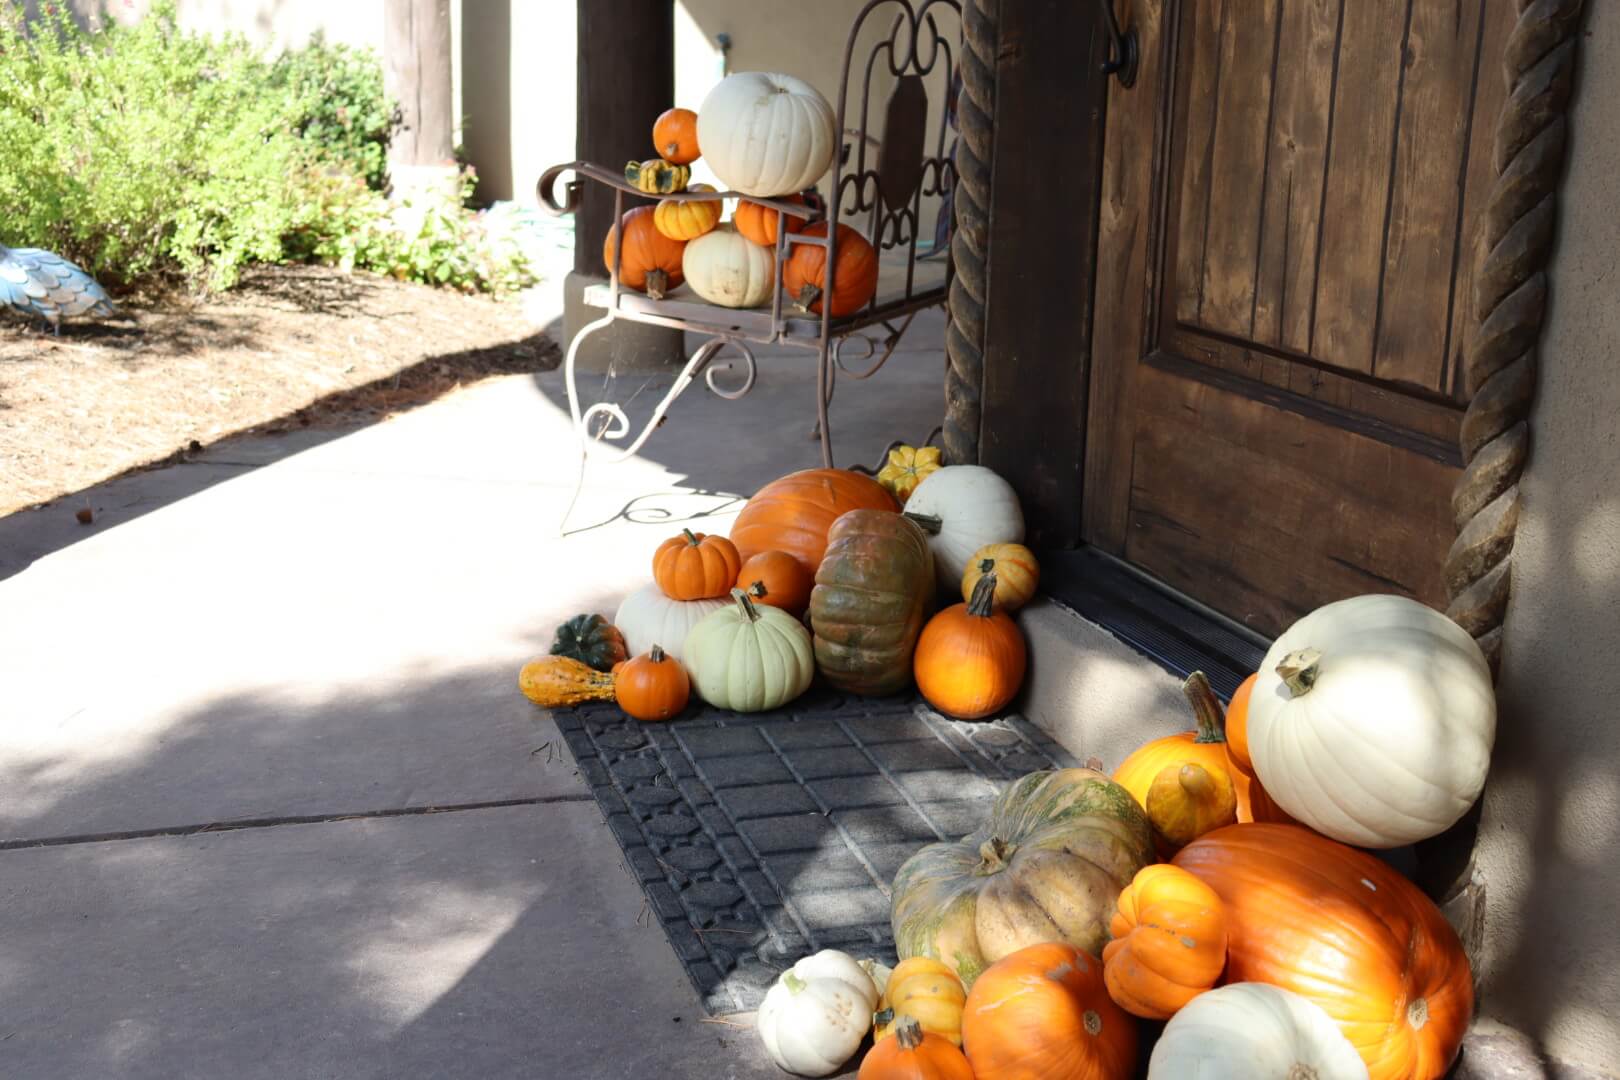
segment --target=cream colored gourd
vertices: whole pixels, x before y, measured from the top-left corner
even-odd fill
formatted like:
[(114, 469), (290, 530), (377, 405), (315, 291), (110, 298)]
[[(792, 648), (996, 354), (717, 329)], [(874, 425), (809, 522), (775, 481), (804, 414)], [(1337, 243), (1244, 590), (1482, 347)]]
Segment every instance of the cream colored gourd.
[(732, 589), (732, 602), (704, 618), (686, 637), (683, 659), (696, 692), (711, 705), (740, 712), (754, 712), (777, 708), (804, 693), (814, 676), (812, 636), (799, 620), (778, 608), (753, 604), (742, 590)]
[(988, 468), (975, 465), (946, 466), (928, 475), (914, 490), (903, 508), (906, 515), (925, 529), (935, 558), (936, 573), (943, 587), (953, 592), (958, 589), (970, 558), (985, 545), (1022, 542), (1024, 535), (1024, 520), (1016, 494), (1005, 480)]
[(781, 1069), (800, 1076), (819, 1077), (835, 1074), (856, 1052), (869, 1029), (879, 997), (877, 986), (858, 961), (838, 950), (825, 950), (800, 960), (780, 976), (767, 993), (757, 1013), (757, 1028), (769, 1056)]
[(678, 660), (684, 660), (684, 644), (692, 628), (707, 616), (729, 605), (731, 601), (727, 598), (680, 601), (669, 599), (654, 582), (628, 595), (616, 612), (613, 623), (624, 637), (628, 655), (635, 656), (650, 652), (654, 645), (659, 645), (666, 654)]
[(771, 251), (746, 239), (730, 224), (725, 224), (688, 242), (683, 252), (682, 268), (687, 284), (701, 297), (711, 303), (732, 308), (746, 308), (760, 305), (770, 298), (774, 282), (774, 257)]
[(1479, 796), (1489, 767), (1497, 714), (1489, 667), (1475, 640), (1445, 615), (1411, 599), (1389, 595), (1368, 595), (1328, 604), (1299, 620), (1274, 642), (1258, 673), (1248, 709), (1248, 746), (1257, 777), (1276, 804), (1304, 825), (1341, 842), (1360, 847), (1391, 848), (1433, 837), (1459, 820)]
[(710, 169), (726, 188), (745, 194), (764, 197), (797, 193), (813, 186), (830, 167), (837, 147), (834, 111), (828, 102), (813, 86), (790, 75), (744, 72), (726, 76), (710, 91), (699, 109), (697, 123), (698, 141)]
[(1368, 1067), (1337, 1025), (1318, 1005), (1290, 991), (1260, 983), (1236, 983), (1199, 995), (1172, 1017), (1158, 1040), (1150, 1060), (1147, 1080), (1347, 1080), (1368, 1080)]

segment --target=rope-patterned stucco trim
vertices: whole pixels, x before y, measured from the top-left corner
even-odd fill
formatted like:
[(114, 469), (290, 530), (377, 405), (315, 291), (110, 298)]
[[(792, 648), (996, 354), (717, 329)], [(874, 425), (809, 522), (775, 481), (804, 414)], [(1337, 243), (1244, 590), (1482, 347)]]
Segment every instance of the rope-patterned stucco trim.
[(1499, 665), (1520, 504), (1519, 484), (1530, 447), (1529, 416), (1535, 393), (1538, 342), (1545, 318), (1558, 186), (1563, 169), (1582, 0), (1515, 0), (1518, 17), (1505, 49), (1504, 72), (1510, 92), (1498, 122), (1493, 157), (1495, 180), (1483, 217), (1473, 299), (1477, 330), (1464, 367), (1470, 401), (1460, 431), (1465, 468), (1451, 497), (1458, 535), (1447, 556), (1444, 577), (1450, 599), (1447, 613), (1478, 641), (1495, 671)]

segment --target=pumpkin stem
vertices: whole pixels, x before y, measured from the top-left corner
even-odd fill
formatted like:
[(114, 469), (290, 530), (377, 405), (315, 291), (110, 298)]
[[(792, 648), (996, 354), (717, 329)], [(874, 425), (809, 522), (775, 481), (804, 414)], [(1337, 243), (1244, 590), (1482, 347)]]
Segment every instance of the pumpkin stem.
[(764, 598), (769, 594), (763, 580), (755, 580), (746, 591), (751, 597), (759, 599)]
[(822, 294), (821, 288), (811, 283), (806, 283), (795, 297), (795, 306), (805, 313), (809, 313)]
[(1323, 654), (1317, 649), (1308, 647), (1291, 652), (1286, 655), (1276, 669), (1277, 673), (1288, 687), (1292, 696), (1296, 698), (1310, 692), (1319, 675), (1319, 663)]
[(1226, 741), (1224, 733), (1225, 721), (1224, 712), (1205, 674), (1201, 671), (1194, 671), (1185, 680), (1182, 687), (1183, 693), (1190, 704), (1196, 718), (1197, 732), (1194, 742), (1200, 744), (1222, 743)]
[(985, 558), (980, 560), (979, 567), (981, 574), (987, 574), (993, 571), (995, 567), (995, 560), (992, 558)]
[(760, 616), (754, 605), (749, 598), (746, 592), (737, 588), (732, 588), (731, 594), (736, 601), (750, 623), (759, 621)]
[(663, 300), (669, 287), (668, 277), (665, 271), (661, 269), (649, 270), (646, 276), (645, 286), (647, 295), (654, 300)]
[(914, 1050), (922, 1044), (924, 1033), (919, 1021), (914, 1017), (908, 1015), (901, 1018), (895, 1028), (894, 1032), (902, 1049), (907, 1051)]
[(996, 575), (992, 572), (984, 574), (974, 586), (967, 607), (968, 614), (980, 617), (988, 617), (992, 614), (994, 595), (997, 582)]
[(797, 995), (807, 989), (807, 983), (800, 977), (790, 970), (782, 976), (783, 983), (791, 994)]
[(1292, 1064), (1286, 1080), (1319, 1080), (1319, 1074), (1317, 1070), (1310, 1066), (1297, 1062)]
[(998, 837), (992, 837), (982, 843), (979, 849), (982, 861), (971, 871), (976, 876), (991, 876), (1006, 869), (1008, 863), (1017, 850), (1017, 845), (1005, 841)]
[(893, 1023), (895, 1019), (895, 1013), (892, 1006), (873, 1013), (872, 1026), (874, 1030)]
[(656, 664), (662, 664), (667, 656), (661, 646), (655, 643), (651, 648), (649, 655), (650, 660)]
[(697, 547), (700, 542), (700, 538), (696, 535), (688, 528), (683, 528), (682, 534), (690, 546)]
[(912, 512), (904, 512), (903, 516), (919, 526), (926, 534), (935, 535), (939, 534), (942, 528), (942, 519), (935, 515), (930, 515)]

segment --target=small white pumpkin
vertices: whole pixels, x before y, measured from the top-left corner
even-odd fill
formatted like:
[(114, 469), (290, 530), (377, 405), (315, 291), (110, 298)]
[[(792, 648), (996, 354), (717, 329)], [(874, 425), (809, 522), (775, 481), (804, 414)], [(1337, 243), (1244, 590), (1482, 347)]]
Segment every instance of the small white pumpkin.
[(1296, 993), (1262, 983), (1236, 983), (1198, 995), (1172, 1017), (1153, 1048), (1147, 1080), (1357, 1080), (1369, 1080), (1368, 1066), (1324, 1009)]
[(653, 582), (628, 595), (618, 609), (612, 622), (624, 636), (628, 655), (638, 656), (650, 651), (655, 644), (660, 646), (663, 652), (677, 660), (684, 660), (684, 644), (692, 628), (707, 616), (731, 603), (726, 599), (706, 599), (690, 601), (672, 600)]
[(773, 606), (755, 605), (742, 590), (732, 589), (732, 602), (702, 619), (686, 637), (683, 660), (699, 697), (712, 705), (740, 712), (757, 712), (776, 708), (800, 696), (810, 686), (815, 670), (811, 635), (799, 620)]
[(904, 513), (928, 533), (939, 582), (954, 593), (959, 587), (970, 558), (985, 545), (1022, 542), (1025, 534), (1024, 520), (1016, 494), (1005, 480), (989, 468), (975, 465), (944, 466), (926, 477), (915, 489), (905, 504)]
[(709, 93), (698, 110), (697, 135), (706, 163), (726, 188), (745, 194), (764, 197), (797, 193), (814, 185), (830, 166), (837, 147), (834, 110), (812, 85), (789, 75), (742, 71), (725, 77)]
[(871, 1025), (871, 1018), (879, 1000), (879, 990), (858, 961), (838, 950), (825, 950), (800, 960), (781, 975), (765, 996), (757, 1015), (757, 1026), (769, 1056), (781, 1069), (801, 1076), (820, 1077), (834, 1074), (855, 1054)]
[(1248, 743), (1257, 778), (1278, 805), (1300, 822), (1333, 839), (1364, 848), (1392, 848), (1435, 836), (1459, 820), (1479, 796), (1488, 771), (1496, 724), (1496, 708), (1489, 667), (1477, 643), (1447, 616), (1407, 597), (1370, 594), (1328, 604), (1299, 620), (1274, 642), (1258, 672), (1248, 711)]
[(774, 282), (774, 253), (744, 237), (728, 222), (687, 243), (682, 255), (682, 270), (686, 281), (699, 296), (711, 303), (732, 308), (745, 308), (758, 306), (770, 298)]

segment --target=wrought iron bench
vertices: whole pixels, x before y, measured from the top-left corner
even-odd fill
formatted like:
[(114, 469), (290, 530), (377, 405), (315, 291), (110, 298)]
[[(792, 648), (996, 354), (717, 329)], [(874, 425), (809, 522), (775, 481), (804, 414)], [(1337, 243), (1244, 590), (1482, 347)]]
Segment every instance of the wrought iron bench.
[[(567, 350), (564, 370), (572, 422), (586, 453), (618, 462), (638, 452), (674, 402), (701, 374), (711, 391), (729, 400), (744, 397), (753, 387), (758, 370), (751, 344), (799, 347), (817, 356), (816, 426), (825, 467), (833, 464), (829, 408), (839, 371), (856, 380), (870, 378), (885, 364), (918, 311), (944, 304), (951, 277), (946, 245), (919, 256), (922, 199), (948, 196), (954, 181), (954, 165), (948, 144), (949, 108), (943, 108), (931, 141), (928, 126), (930, 81), (941, 105), (947, 104), (954, 70), (953, 40), (939, 24), (942, 16), (960, 20), (959, 0), (870, 0), (856, 18), (847, 39), (835, 112), (837, 128), (847, 139), (833, 165), (830, 199), (806, 192), (808, 205), (749, 197), (753, 201), (804, 221), (840, 221), (862, 231), (880, 254), (877, 293), (860, 311), (846, 317), (809, 313), (783, 292), (782, 268), (796, 243), (827, 247), (826, 293), (833, 291), (838, 229), (818, 237), (778, 230), (775, 283), (768, 306), (740, 310), (709, 304), (684, 285), (657, 298), (623, 287), (619, 277), (623, 230), (619, 230), (608, 283), (585, 289), (585, 304), (605, 309), (603, 316), (581, 328)], [(574, 367), (582, 341), (621, 319), (706, 334), (640, 432), (623, 448), (607, 448), (601, 440), (620, 441), (631, 433), (630, 420), (618, 403), (598, 402), (581, 411)], [(623, 220), (626, 195), (644, 198), (619, 172), (577, 160), (547, 169), (536, 186), (542, 206), (557, 215), (575, 211), (585, 181), (615, 189), (614, 221)], [(883, 108), (882, 141), (870, 136), (874, 75), (887, 72), (896, 82)], [(862, 31), (888, 13), (894, 17), (888, 33), (872, 46), (862, 69), (853, 68)], [(736, 362), (713, 363), (728, 345), (741, 355), (741, 381), (727, 387), (716, 380), (721, 371), (736, 370)], [(678, 200), (745, 197), (735, 192), (662, 195)], [(564, 172), (574, 173), (559, 203), (555, 184)], [(863, 343), (863, 355), (845, 357), (845, 347), (854, 338)], [(851, 75), (861, 78), (852, 101)], [(879, 326), (886, 332), (880, 342), (872, 332)]]

